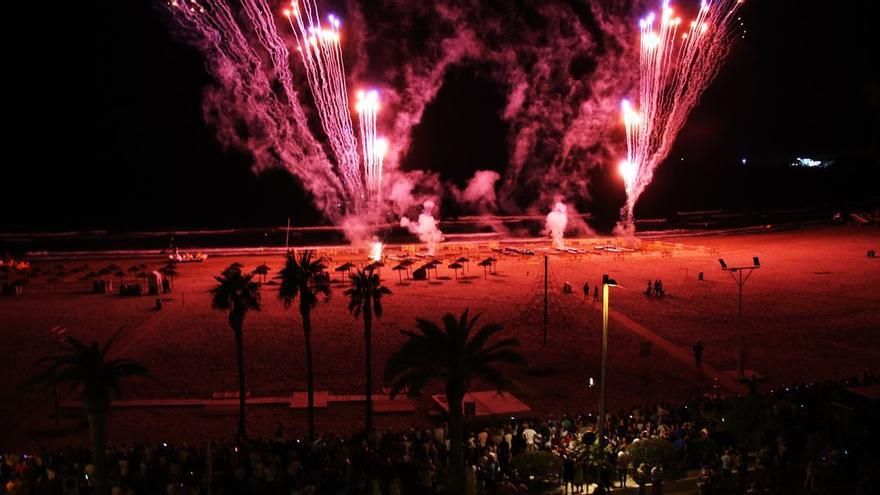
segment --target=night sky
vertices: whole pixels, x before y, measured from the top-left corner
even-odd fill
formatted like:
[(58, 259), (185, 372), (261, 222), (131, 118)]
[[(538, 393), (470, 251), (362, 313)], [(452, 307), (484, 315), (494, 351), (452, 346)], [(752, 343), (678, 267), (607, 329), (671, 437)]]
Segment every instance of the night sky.
[[(5, 198), (0, 230), (189, 228), (282, 225), (289, 214), (313, 225), (321, 221), (296, 179), (283, 170), (254, 175), (247, 154), (223, 149), (202, 117), (202, 90), (210, 82), (200, 52), (171, 37), (170, 26), (150, 1), (80, 3), (70, 15), (60, 12), (18, 39), (7, 59), (5, 102), (7, 125), (2, 187)], [(880, 50), (870, 27), (878, 19), (876, 1), (750, 0), (742, 12), (748, 35), (736, 45), (714, 84), (709, 88), (637, 208), (637, 217), (663, 216), (678, 210), (721, 208), (751, 209), (831, 204), (877, 196), (880, 124)], [(413, 144), (402, 165), (439, 171), (442, 179), (463, 185), (476, 169), (493, 169), (503, 173), (508, 159), (507, 126), (498, 115), (505, 101), (498, 84), (472, 65), (448, 69), (444, 84), (412, 133)], [(600, 217), (614, 217), (624, 199), (614, 162), (593, 173), (586, 210)], [(796, 170), (785, 166), (795, 155), (837, 160), (829, 170)]]

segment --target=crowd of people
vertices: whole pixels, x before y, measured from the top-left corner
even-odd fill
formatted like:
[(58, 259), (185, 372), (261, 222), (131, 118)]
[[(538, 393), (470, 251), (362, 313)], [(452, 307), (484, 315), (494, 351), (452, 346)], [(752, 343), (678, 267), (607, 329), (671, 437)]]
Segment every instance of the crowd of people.
[[(665, 482), (697, 469), (700, 492), (782, 493), (792, 478), (807, 491), (839, 474), (864, 494), (876, 481), (877, 456), (867, 448), (876, 437), (869, 420), (851, 411), (843, 418), (828, 405), (842, 401), (847, 386), (877, 382), (873, 374), (841, 382), (801, 385), (746, 398), (699, 397), (685, 403), (641, 406), (608, 414), (605, 420), (606, 441), (604, 449), (590, 448), (596, 441), (597, 419), (593, 413), (541, 418), (513, 418), (469, 430), (464, 440), (467, 494), (526, 493), (529, 488), (517, 471), (516, 458), (546, 451), (560, 456), (562, 469), (554, 479), (566, 493), (587, 493), (590, 484), (596, 494), (616, 486), (637, 485), (640, 493), (660, 493)], [(207, 442), (201, 445), (141, 444), (117, 444), (107, 449), (113, 494), (191, 494), (356, 493), (379, 494), (440, 493), (444, 489), (449, 453), (448, 427), (441, 423), (433, 427), (347, 436), (327, 435), (312, 443), (287, 436), (282, 425), (269, 440)], [(94, 470), (89, 452), (84, 448), (43, 449), (25, 454), (4, 454), (0, 460), (0, 493), (56, 493), (71, 494), (92, 493)], [(652, 464), (633, 446), (645, 441), (669, 443), (672, 456)], [(858, 465), (863, 472), (851, 472)]]

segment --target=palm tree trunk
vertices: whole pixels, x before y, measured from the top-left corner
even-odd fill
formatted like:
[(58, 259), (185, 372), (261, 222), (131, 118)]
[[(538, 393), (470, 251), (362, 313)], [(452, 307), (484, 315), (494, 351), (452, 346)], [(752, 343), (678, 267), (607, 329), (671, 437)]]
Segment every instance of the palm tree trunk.
[(370, 306), (372, 301), (368, 298), (364, 305), (364, 324), (366, 361), (366, 383), (365, 387), (366, 411), (366, 416), (365, 427), (367, 432), (372, 431), (373, 425), (372, 381), (371, 324), (372, 323)]
[(307, 407), (308, 429), (308, 440), (312, 442), (315, 438), (314, 392), (314, 380), (312, 356), (310, 313), (308, 307), (301, 306), (300, 310), (302, 318), (304, 333), (306, 353), (307, 381)]
[(464, 386), (456, 384), (449, 384), (447, 388), (447, 403), (449, 407), (449, 436), (450, 450), (448, 474), (449, 478), (448, 493), (451, 495), (456, 495), (464, 492), (464, 469), (463, 446), (463, 410)]
[(243, 332), (241, 328), (234, 329), (236, 342), (236, 346), (238, 366), (239, 396), (239, 406), (238, 435), (239, 438), (246, 438), (246, 389), (244, 361), (243, 338)]
[(91, 434), (93, 457), (93, 462), (95, 469), (95, 482), (97, 495), (107, 495), (110, 493), (109, 486), (108, 471), (106, 451), (106, 412), (92, 412), (87, 415)]

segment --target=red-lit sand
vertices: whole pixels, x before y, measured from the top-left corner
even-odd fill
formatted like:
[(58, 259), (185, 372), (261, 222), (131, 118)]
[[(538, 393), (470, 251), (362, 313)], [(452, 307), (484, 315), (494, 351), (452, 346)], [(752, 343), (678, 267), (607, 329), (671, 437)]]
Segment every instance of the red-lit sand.
[[(538, 285), (543, 257), (500, 257), (497, 274), (483, 280), (482, 269), (471, 262), (469, 279), (455, 281), (452, 271), (441, 266), (439, 275), (448, 279), (400, 284), (390, 262), (381, 275), (394, 293), (384, 303), (385, 313), (374, 329), (375, 384), (379, 382), (386, 357), (401, 344), (400, 327), (412, 327), (415, 316), (438, 319), (443, 311), (459, 312), (467, 307), (483, 313), (483, 320), (504, 322), (507, 334), (519, 338), (533, 367), (553, 369), (554, 373), (539, 377), (516, 374), (527, 390), (516, 395), (540, 415), (594, 409), (598, 390), (587, 387), (588, 377), (598, 377), (601, 315), (594, 306), (582, 302), (581, 287), (585, 280), (593, 285), (607, 272), (626, 288), (613, 290), (611, 307), (676, 345), (688, 350), (695, 339), (703, 339), (705, 363), (720, 369), (735, 367), (736, 284), (718, 268), (718, 256), (735, 266), (759, 255), (762, 265), (745, 286), (745, 310), (749, 368), (768, 376), (764, 386), (845, 376), (876, 368), (880, 355), (880, 260), (866, 258), (866, 250), (880, 247), (879, 230), (830, 227), (774, 233), (665, 239), (679, 249), (652, 249), (623, 257), (614, 255), (550, 256), (551, 272), (557, 283), (554, 289), (572, 326), (552, 329), (548, 347), (542, 348), (541, 327), (517, 320)], [(207, 398), (215, 391), (236, 390), (233, 338), (223, 313), (211, 310), (208, 293), (213, 276), (235, 260), (252, 269), (265, 261), (275, 273), (283, 261), (279, 258), (255, 257), (215, 257), (202, 264), (180, 265), (174, 291), (160, 312), (153, 311), (154, 297), (127, 298), (86, 293), (87, 283), (70, 278), (54, 288), (39, 278), (31, 282), (23, 296), (0, 298), (2, 320), (0, 422), (15, 432), (0, 439), (0, 446), (87, 441), (87, 433), (73, 418), (63, 421), (64, 435), (39, 433), (53, 428), (50, 394), (30, 392), (20, 386), (34, 371), (32, 363), (50, 348), (48, 329), (59, 323), (83, 340), (106, 339), (122, 328), (118, 351), (149, 366), (159, 383), (137, 380), (126, 384), (125, 398)], [(245, 324), (246, 365), (249, 391), (255, 396), (282, 396), (305, 389), (302, 331), (297, 311), (283, 309), (274, 286), (264, 285), (263, 311), (249, 315)], [(613, 319), (609, 337), (609, 399), (612, 406), (685, 398), (711, 389), (712, 379), (696, 371), (690, 362), (675, 358), (654, 346), (649, 357), (640, 356), (640, 337)], [(341, 284), (334, 284), (333, 299), (313, 312), (316, 388), (339, 394), (362, 394), (363, 343), (361, 322), (347, 312)], [(110, 421), (110, 440), (204, 439), (230, 436), (235, 426), (235, 415), (207, 416), (198, 409), (136, 409), (114, 412)], [(267, 436), (281, 423), (290, 431), (302, 430), (306, 413), (279, 407), (250, 407), (249, 427), (252, 434)], [(362, 424), (362, 405), (333, 405), (318, 413), (318, 429), (348, 433)], [(379, 415), (376, 424), (398, 426), (428, 422), (426, 399), (417, 414)], [(668, 296), (650, 300), (642, 294), (647, 279), (662, 278)], [(93, 271), (112, 262), (127, 268), (145, 260), (90, 260)], [(463, 254), (475, 261), (491, 254), (485, 245), (480, 253), (472, 246)], [(446, 265), (461, 255), (458, 250), (440, 253)], [(560, 286), (567, 280), (575, 286), (573, 295), (561, 295)], [(164, 265), (164, 260), (146, 260), (154, 269)], [(337, 255), (331, 263), (334, 267), (348, 258)], [(654, 248), (653, 241), (644, 241), (643, 248)], [(706, 281), (696, 280), (702, 270)]]

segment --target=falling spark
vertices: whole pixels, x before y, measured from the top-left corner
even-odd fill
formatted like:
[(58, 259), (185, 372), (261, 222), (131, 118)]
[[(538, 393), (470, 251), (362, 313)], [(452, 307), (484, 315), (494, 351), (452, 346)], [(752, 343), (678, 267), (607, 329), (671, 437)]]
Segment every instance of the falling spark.
[(359, 118), (364, 178), (367, 198), (371, 205), (375, 205), (381, 197), (381, 188), (383, 160), (388, 146), (387, 140), (377, 136), (376, 119), (380, 105), (377, 90), (371, 90), (367, 92), (362, 90), (357, 92), (357, 101), (355, 107)]
[(631, 227), (636, 202), (653, 177), (655, 169), (668, 155), (675, 138), (704, 91), (717, 74), (736, 36), (733, 26), (741, 0), (717, 0), (711, 3), (703, 1), (697, 15), (685, 33), (677, 33), (682, 19), (676, 16), (668, 1), (663, 1), (659, 26), (655, 26), (656, 16), (652, 12), (639, 21), (640, 36), (638, 112), (627, 99), (622, 102), (622, 115), (626, 132), (627, 156), (618, 168), (624, 180), (627, 196), (626, 203), (621, 212), (622, 222), (625, 227)]
[(289, 8), (283, 11), (295, 36), (297, 45), (322, 125), (335, 156), (345, 184), (356, 209), (364, 195), (357, 144), (354, 134), (349, 108), (348, 91), (340, 41), (340, 20), (332, 14), (327, 17), (328, 27), (322, 25), (316, 3), (311, 0), (302, 0), (302, 9), (298, 0), (292, 0)]

